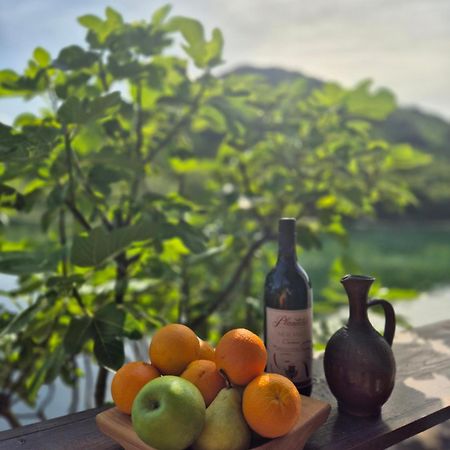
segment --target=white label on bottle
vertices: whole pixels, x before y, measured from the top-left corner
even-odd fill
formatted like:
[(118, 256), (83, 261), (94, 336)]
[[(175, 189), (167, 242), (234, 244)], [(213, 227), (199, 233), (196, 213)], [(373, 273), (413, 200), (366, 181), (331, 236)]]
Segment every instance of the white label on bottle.
[(310, 308), (303, 310), (283, 310), (266, 307), (266, 344), (268, 355), (267, 372), (282, 374), (298, 384), (304, 383), (311, 379), (312, 357), (312, 309)]

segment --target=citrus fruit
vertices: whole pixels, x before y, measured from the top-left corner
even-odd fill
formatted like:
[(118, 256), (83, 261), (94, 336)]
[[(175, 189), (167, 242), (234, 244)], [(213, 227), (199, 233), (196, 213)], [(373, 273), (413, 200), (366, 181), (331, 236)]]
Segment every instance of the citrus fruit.
[(267, 356), (267, 352), (263, 342), (257, 335), (248, 330), (243, 328), (235, 329), (228, 332), (220, 339), (215, 352), (215, 360), (218, 370), (222, 370), (233, 384), (240, 385), (246, 385), (254, 378), (263, 372), (266, 364)]
[(214, 399), (222, 388), (226, 387), (226, 383), (224, 377), (217, 371), (216, 364), (212, 361), (199, 359), (199, 360), (192, 361), (181, 375), (181, 377), (193, 383), (200, 391), (204, 399), (206, 406), (208, 406)]
[(153, 337), (149, 349), (149, 355), (152, 364), (159, 369), (162, 374), (167, 375), (180, 375), (191, 361), (198, 359), (200, 346), (197, 336), (191, 329), (184, 325), (180, 324), (170, 324), (163, 327), (156, 332)]
[(132, 405), (136, 396), (142, 387), (148, 382), (160, 376), (159, 372), (155, 367), (148, 363), (141, 361), (125, 363), (115, 374), (112, 380), (111, 389), (112, 398), (117, 408), (121, 411), (127, 414), (131, 414)]
[(198, 338), (199, 339), (200, 347), (199, 359), (215, 361), (215, 350), (208, 342)]
[(244, 390), (242, 407), (244, 416), (249, 426), (257, 433), (264, 437), (271, 438), (279, 437), (288, 433), (298, 421), (300, 415), (301, 405), (301, 398), (294, 384), (287, 378), (280, 374), (264, 373), (251, 381)]

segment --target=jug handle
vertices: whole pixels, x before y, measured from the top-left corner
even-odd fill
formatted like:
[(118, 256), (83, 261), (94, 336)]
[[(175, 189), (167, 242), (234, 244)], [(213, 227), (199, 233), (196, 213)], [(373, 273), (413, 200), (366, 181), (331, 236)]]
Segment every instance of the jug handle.
[(392, 346), (394, 336), (396, 327), (396, 318), (394, 310), (391, 304), (385, 300), (381, 299), (375, 299), (368, 302), (368, 307), (376, 306), (378, 305), (382, 306), (384, 311), (385, 317), (385, 324), (383, 336), (390, 346)]

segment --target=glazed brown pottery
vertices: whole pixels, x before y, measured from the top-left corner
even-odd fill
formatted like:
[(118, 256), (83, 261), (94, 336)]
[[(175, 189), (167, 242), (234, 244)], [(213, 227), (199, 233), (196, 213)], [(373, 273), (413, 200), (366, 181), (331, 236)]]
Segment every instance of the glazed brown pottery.
[[(375, 279), (369, 276), (347, 275), (340, 280), (347, 292), (350, 308), (350, 314), (347, 324), (335, 333), (330, 339), (327, 344), (324, 357), (324, 368), (327, 381), (331, 391), (338, 401), (338, 410), (357, 416), (372, 416), (380, 414), (382, 405), (386, 402), (393, 390), (396, 370), (394, 356), (391, 348), (396, 326), (395, 314), (392, 305), (384, 300), (378, 300), (367, 301), (370, 287)], [(385, 315), (384, 337), (380, 335), (373, 327), (368, 319), (367, 308), (378, 304), (383, 307)]]

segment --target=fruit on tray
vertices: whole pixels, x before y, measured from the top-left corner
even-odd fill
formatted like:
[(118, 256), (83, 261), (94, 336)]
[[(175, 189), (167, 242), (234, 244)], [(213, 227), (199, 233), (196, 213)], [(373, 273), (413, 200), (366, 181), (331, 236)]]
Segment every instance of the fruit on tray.
[(289, 432), (299, 420), (301, 408), (301, 398), (294, 384), (283, 375), (263, 373), (267, 360), (267, 353), (263, 342), (258, 336), (249, 330), (242, 328), (231, 330), (220, 339), (215, 349), (208, 343), (199, 338), (190, 328), (180, 324), (171, 324), (163, 327), (154, 334), (149, 349), (151, 364), (142, 362), (126, 363), (115, 375), (112, 384), (112, 395), (118, 410), (132, 415), (132, 425), (139, 438), (152, 447), (161, 450), (181, 450), (193, 445), (194, 450), (244, 450), (250, 447), (251, 430), (264, 437), (271, 438), (283, 436)]
[(146, 384), (137, 395), (132, 408), (132, 425), (139, 438), (147, 444), (159, 450), (181, 450), (187, 448), (198, 438), (204, 427), (206, 410), (203, 398), (199, 390), (190, 382), (180, 377), (174, 376), (164, 376), (153, 380)]
[(199, 359), (204, 359), (208, 360), (215, 361), (215, 349), (208, 342), (198, 338), (199, 339), (200, 347)]
[(254, 378), (263, 372), (267, 362), (267, 352), (263, 342), (257, 335), (248, 330), (243, 328), (228, 331), (218, 342), (215, 353), (215, 361), (218, 369), (224, 372), (229, 380), (234, 384), (243, 386), (247, 384)]
[(248, 450), (251, 438), (251, 432), (243, 416), (241, 405), (242, 394), (240, 388), (223, 388), (211, 404), (206, 411), (205, 425), (203, 431), (193, 445), (193, 450)]
[(180, 375), (185, 369), (189, 363), (199, 358), (200, 346), (198, 338), (194, 332), (185, 325), (177, 324), (169, 324), (158, 330), (153, 337), (149, 349), (149, 354), (151, 362), (165, 375)]
[(181, 377), (186, 379), (194, 384), (201, 392), (207, 407), (208, 407), (218, 394), (226, 385), (225, 379), (219, 372), (216, 367), (216, 365), (213, 361), (200, 359), (190, 363), (186, 369), (181, 375)]
[(152, 365), (143, 361), (125, 363), (114, 375), (111, 385), (111, 392), (112, 398), (117, 408), (121, 411), (127, 414), (131, 414), (132, 405), (135, 398), (143, 386), (153, 379), (154, 379), (160, 376), (160, 372)]
[(251, 381), (244, 391), (242, 405), (244, 417), (249, 425), (255, 432), (264, 437), (270, 438), (274, 438), (282, 436), (288, 433), (297, 422), (300, 416), (301, 406), (301, 398), (294, 384), (287, 378), (278, 374), (266, 373), (257, 377)]

